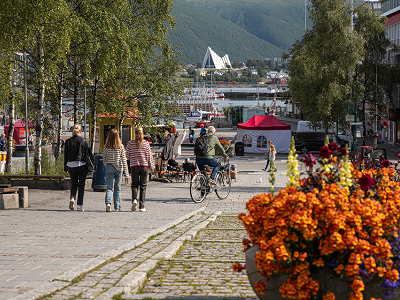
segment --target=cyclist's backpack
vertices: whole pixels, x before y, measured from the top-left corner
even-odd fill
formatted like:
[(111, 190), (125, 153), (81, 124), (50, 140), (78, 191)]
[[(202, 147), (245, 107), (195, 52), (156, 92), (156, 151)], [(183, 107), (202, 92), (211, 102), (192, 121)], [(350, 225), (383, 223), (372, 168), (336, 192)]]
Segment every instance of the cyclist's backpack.
[(205, 135), (198, 137), (195, 142), (194, 149), (194, 154), (197, 156), (206, 156), (208, 151), (207, 150), (208, 139), (209, 137), (208, 135)]

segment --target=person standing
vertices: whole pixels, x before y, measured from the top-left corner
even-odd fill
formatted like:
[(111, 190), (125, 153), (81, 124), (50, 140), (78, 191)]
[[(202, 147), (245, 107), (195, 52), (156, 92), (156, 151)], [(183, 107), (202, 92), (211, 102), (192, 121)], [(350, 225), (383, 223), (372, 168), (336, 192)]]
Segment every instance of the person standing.
[(132, 205), (131, 210), (134, 211), (136, 210), (138, 203), (138, 189), (140, 186), (139, 207), (139, 212), (145, 212), (146, 208), (144, 207), (145, 201), (145, 197), (149, 171), (154, 170), (154, 163), (150, 146), (148, 142), (144, 140), (144, 136), (142, 127), (135, 127), (135, 139), (128, 142), (127, 149), (127, 156), (130, 163), (132, 179)]
[(194, 131), (191, 127), (190, 125), (189, 127), (189, 143), (194, 143)]
[(6, 143), (5, 134), (1, 134), (0, 137), (0, 151), (6, 151)]
[[(270, 161), (271, 160), (275, 161), (275, 157), (276, 151), (274, 144), (273, 146), (271, 139), (269, 142), (268, 140), (269, 149), (266, 153), (265, 155), (267, 156), (267, 163), (265, 168), (261, 170), (266, 171), (269, 165)], [(274, 172), (276, 172), (277, 171), (276, 166)], [(272, 170), (268, 170), (269, 172)]]
[(207, 133), (205, 128), (204, 124), (201, 124), (200, 136), (202, 136), (206, 134)]
[(76, 197), (77, 190), (78, 190), (77, 211), (84, 211), (83, 206), (83, 202), (85, 186), (86, 179), (88, 171), (86, 167), (86, 158), (89, 157), (93, 161), (94, 161), (92, 152), (88, 142), (81, 137), (80, 135), (82, 131), (80, 124), (74, 124), (72, 131), (73, 136), (65, 141), (65, 145), (64, 156), (64, 170), (66, 174), (70, 173), (71, 181), (71, 186), (69, 208), (70, 210), (74, 210), (74, 206)]
[(116, 129), (111, 129), (107, 137), (105, 145), (102, 153), (103, 157), (103, 162), (106, 167), (106, 181), (107, 187), (105, 199), (106, 208), (106, 212), (111, 212), (111, 199), (114, 198), (114, 207), (115, 211), (121, 211), (120, 200), (121, 183), (123, 172), (127, 182), (129, 179), (129, 173), (128, 169), (126, 156), (125, 149), (120, 140), (118, 132)]

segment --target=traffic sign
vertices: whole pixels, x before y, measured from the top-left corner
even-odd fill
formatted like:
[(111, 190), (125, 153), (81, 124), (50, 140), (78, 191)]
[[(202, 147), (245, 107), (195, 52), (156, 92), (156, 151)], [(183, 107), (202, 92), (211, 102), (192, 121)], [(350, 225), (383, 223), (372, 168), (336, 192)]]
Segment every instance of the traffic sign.
[(361, 122), (350, 122), (350, 125), (355, 125), (360, 126), (358, 125), (363, 125), (363, 123)]
[(65, 112), (69, 112), (70, 108), (69, 110), (69, 107), (65, 107)]
[(70, 114), (69, 113), (65, 113), (65, 117), (68, 118), (69, 118)]

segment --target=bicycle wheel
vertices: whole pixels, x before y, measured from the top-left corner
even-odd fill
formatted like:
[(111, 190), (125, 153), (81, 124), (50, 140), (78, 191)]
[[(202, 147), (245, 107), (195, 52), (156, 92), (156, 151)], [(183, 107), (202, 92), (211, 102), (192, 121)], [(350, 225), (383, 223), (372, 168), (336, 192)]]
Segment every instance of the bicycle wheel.
[(216, 194), (219, 199), (224, 199), (229, 195), (231, 187), (231, 179), (228, 173), (224, 172), (225, 173), (217, 173), (216, 180), (215, 180), (217, 185), (215, 189)]
[(206, 195), (206, 179), (204, 175), (200, 174), (196, 174), (191, 181), (190, 186), (190, 195), (192, 200), (196, 203), (200, 203), (205, 199)]

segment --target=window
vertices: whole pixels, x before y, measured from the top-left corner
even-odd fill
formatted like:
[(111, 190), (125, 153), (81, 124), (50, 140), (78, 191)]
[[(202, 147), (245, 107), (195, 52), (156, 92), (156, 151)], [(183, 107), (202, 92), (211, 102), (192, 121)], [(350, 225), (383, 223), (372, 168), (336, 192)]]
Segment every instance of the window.
[(267, 142), (268, 142), (266, 137), (264, 136), (259, 136), (257, 139), (257, 148), (267, 148)]
[(252, 147), (252, 141), (251, 136), (246, 134), (246, 135), (243, 136), (242, 141), (244, 143), (244, 147)]

